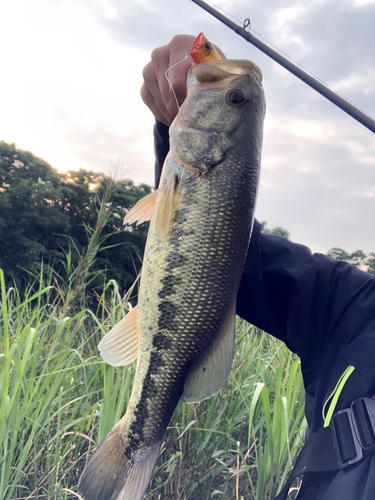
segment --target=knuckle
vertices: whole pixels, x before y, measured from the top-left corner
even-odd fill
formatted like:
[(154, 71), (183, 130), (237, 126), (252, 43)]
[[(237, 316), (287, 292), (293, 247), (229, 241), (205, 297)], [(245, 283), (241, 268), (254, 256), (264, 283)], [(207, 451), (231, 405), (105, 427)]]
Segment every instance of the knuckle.
[(149, 100), (149, 94), (146, 87), (143, 85), (140, 90), (140, 95), (143, 102), (148, 106)]
[(144, 80), (148, 80), (151, 75), (153, 71), (153, 65), (151, 61), (143, 68), (142, 75), (144, 79)]
[(158, 47), (153, 49), (151, 53), (151, 61), (154, 61), (159, 59), (162, 54), (164, 50), (165, 46), (161, 46), (163, 47)]
[(178, 35), (174, 35), (169, 43), (172, 46), (176, 45), (181, 40), (181, 36), (182, 37), (184, 36), (180, 34), (176, 34)]
[[(178, 78), (171, 82), (172, 86), (177, 98), (179, 102), (183, 100), (184, 100), (186, 93), (186, 85), (184, 80), (180, 78)], [(171, 102), (173, 99), (173, 103), (175, 103), (175, 100), (173, 94), (171, 97)]]

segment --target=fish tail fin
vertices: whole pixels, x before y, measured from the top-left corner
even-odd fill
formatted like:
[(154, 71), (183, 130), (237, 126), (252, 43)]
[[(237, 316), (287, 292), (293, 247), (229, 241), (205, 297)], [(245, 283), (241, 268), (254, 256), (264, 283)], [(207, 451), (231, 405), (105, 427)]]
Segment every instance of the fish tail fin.
[(151, 448), (140, 448), (131, 454), (129, 459), (125, 454), (125, 447), (120, 427), (117, 423), (97, 449), (81, 475), (78, 485), (78, 492), (84, 500), (142, 500), (149, 484), (156, 460), (160, 449), (161, 441), (156, 443)]

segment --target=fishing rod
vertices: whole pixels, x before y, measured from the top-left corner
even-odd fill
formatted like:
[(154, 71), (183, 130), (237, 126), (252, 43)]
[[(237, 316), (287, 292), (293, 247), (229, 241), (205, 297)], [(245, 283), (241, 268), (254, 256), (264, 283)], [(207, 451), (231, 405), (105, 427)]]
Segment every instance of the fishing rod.
[(375, 133), (375, 120), (357, 108), (343, 97), (339, 95), (324, 84), (270, 47), (245, 29), (250, 25), (250, 20), (246, 19), (242, 27), (235, 23), (202, 0), (191, 0), (205, 10), (257, 48), (270, 57), (322, 95), (370, 130)]

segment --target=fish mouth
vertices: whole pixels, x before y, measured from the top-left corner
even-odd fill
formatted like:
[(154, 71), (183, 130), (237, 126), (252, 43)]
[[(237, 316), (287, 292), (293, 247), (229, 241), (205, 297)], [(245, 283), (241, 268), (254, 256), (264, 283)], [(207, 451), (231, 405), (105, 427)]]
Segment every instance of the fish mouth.
[(195, 77), (196, 81), (200, 87), (204, 87), (204, 89), (223, 89), (233, 80), (242, 76), (249, 75), (253, 75), (261, 85), (262, 79), (262, 73), (259, 67), (253, 62), (246, 60), (234, 60), (227, 59), (225, 60), (213, 60), (206, 63), (202, 63), (197, 65), (193, 65), (190, 71), (192, 76)]

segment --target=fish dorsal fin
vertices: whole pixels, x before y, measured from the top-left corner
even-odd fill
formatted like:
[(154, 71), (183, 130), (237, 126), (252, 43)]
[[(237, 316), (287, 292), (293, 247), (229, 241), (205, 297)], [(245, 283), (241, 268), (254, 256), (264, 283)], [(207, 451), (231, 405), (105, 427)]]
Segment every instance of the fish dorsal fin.
[(178, 176), (174, 175), (168, 183), (163, 188), (160, 194), (160, 200), (158, 203), (158, 209), (155, 223), (155, 227), (158, 234), (160, 238), (164, 238), (168, 233), (171, 227), (174, 211), (175, 201), (176, 195), (178, 188)]
[(113, 366), (124, 366), (132, 363), (137, 358), (138, 352), (138, 304), (117, 324), (108, 332), (100, 342), (98, 346), (101, 355), (104, 361)]
[(183, 395), (185, 403), (193, 403), (202, 401), (216, 394), (223, 386), (230, 372), (233, 361), (235, 341), (235, 322), (236, 312), (235, 303), (228, 312), (218, 333), (204, 354), (192, 365), (185, 383)]
[(151, 219), (153, 212), (155, 207), (158, 190), (157, 190), (147, 195), (138, 201), (135, 205), (126, 215), (123, 222), (125, 224), (131, 224), (137, 221), (137, 225), (142, 223)]

